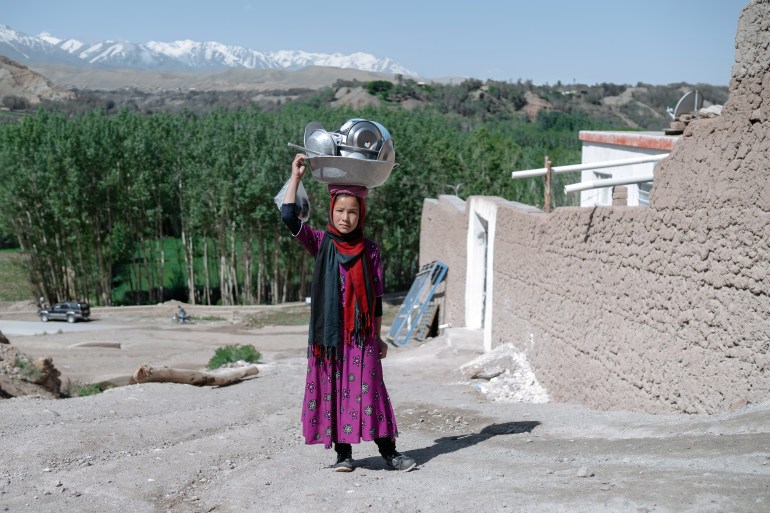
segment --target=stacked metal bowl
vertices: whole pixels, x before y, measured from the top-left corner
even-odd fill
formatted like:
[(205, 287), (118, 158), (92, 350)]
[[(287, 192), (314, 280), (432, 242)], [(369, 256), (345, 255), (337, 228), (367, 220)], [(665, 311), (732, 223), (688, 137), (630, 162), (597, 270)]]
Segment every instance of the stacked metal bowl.
[(305, 127), (303, 148), (308, 156), (307, 163), (314, 178), (322, 183), (346, 185), (357, 185), (372, 188), (382, 185), (388, 178), (393, 168), (397, 166), (395, 162), (395, 152), (392, 139), (387, 129), (376, 121), (355, 118), (347, 121), (337, 130), (329, 133), (320, 123), (312, 122)]

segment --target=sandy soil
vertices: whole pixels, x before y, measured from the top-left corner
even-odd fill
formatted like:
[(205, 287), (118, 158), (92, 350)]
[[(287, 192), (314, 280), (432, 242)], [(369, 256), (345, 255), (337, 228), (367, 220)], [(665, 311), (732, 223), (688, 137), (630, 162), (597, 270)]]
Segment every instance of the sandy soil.
[[(466, 381), (460, 369), (481, 354), (481, 340), (473, 333), (453, 328), (423, 344), (391, 349), (385, 364), (386, 379), (400, 426), (399, 449), (417, 459), (420, 467), (406, 474), (387, 470), (372, 442), (354, 447), (355, 471), (346, 475), (329, 471), (334, 452), (302, 443), (299, 416), (305, 374), (305, 328), (275, 326), (248, 330), (239, 322), (250, 309), (190, 309), (193, 315), (218, 319), (180, 326), (170, 324), (173, 307), (95, 309), (90, 331), (8, 337), (12, 343), (32, 356), (51, 356), (65, 378), (80, 383), (126, 380), (139, 363), (202, 369), (217, 347), (227, 344), (252, 344), (264, 355), (258, 376), (221, 388), (154, 383), (116, 387), (96, 396), (57, 400), (26, 398), (0, 400), (0, 512), (144, 512), (359, 511), (440, 512), (483, 511), (560, 512), (770, 512), (770, 404), (751, 405), (728, 414), (709, 416), (652, 415), (621, 411), (601, 412), (570, 404), (507, 402), (505, 397), (484, 394)], [(0, 320), (36, 320), (33, 310), (5, 309)], [(120, 348), (97, 347), (99, 342), (120, 343)]]

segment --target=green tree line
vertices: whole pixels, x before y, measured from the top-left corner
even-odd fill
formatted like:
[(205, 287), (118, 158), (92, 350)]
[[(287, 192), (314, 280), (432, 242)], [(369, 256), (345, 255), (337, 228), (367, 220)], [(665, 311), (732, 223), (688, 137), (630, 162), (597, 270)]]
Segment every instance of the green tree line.
[[(302, 143), (304, 127), (310, 121), (319, 121), (331, 131), (353, 116), (374, 119), (386, 126), (393, 136), (399, 165), (385, 184), (371, 191), (368, 200), (367, 235), (382, 245), (386, 291), (407, 290), (417, 270), (420, 216), (424, 199), (445, 194), (498, 196), (533, 205), (543, 205), (543, 179), (511, 180), (511, 171), (542, 166), (545, 154), (556, 164), (580, 162), (577, 129), (603, 128), (583, 115), (543, 112), (537, 120), (472, 118), (429, 108), (410, 111), (389, 107), (353, 111), (329, 108), (311, 103), (294, 103), (269, 111), (255, 109), (215, 110), (197, 115), (189, 112), (145, 114), (124, 110), (108, 116), (102, 109), (76, 114), (43, 110), (0, 128), (0, 231), (14, 236), (25, 254), (33, 290), (52, 301), (74, 298), (86, 299), (98, 305), (156, 303), (173, 297), (196, 304), (245, 304), (295, 301), (308, 295), (313, 262), (281, 224), (273, 198), (289, 176), (292, 153), (286, 142)], [(322, 229), (327, 220), (328, 194), (323, 185), (309, 178), (304, 182), (311, 198), (311, 225)], [(576, 179), (559, 174), (554, 189), (556, 205), (567, 205), (570, 199), (561, 194), (562, 182)]]

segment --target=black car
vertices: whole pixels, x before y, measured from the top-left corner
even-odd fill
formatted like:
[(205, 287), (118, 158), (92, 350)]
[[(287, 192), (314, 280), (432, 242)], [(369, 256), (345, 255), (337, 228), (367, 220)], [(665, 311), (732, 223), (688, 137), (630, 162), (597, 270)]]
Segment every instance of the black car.
[(41, 321), (46, 322), (50, 320), (65, 320), (68, 322), (73, 323), (79, 320), (87, 320), (90, 316), (90, 308), (89, 304), (85, 302), (70, 301), (68, 302), (57, 303), (50, 307), (45, 307), (41, 308), (39, 313)]

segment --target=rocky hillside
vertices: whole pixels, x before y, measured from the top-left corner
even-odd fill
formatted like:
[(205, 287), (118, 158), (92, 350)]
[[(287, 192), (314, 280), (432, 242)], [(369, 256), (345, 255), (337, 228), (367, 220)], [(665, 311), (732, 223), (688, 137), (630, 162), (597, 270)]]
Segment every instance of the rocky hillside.
[(17, 62), (0, 55), (0, 98), (2, 108), (10, 110), (24, 110), (35, 107), (44, 101), (60, 102), (74, 99), (76, 97), (73, 92), (62, 87), (55, 85), (42, 75)]
[(393, 74), (342, 68), (317, 66), (308, 66), (295, 71), (287, 70), (230, 68), (223, 70), (200, 72), (164, 72), (130, 69), (86, 69), (70, 66), (40, 63), (34, 63), (31, 67), (54, 82), (68, 89), (96, 91), (112, 91), (124, 89), (130, 89), (147, 93), (156, 93), (160, 91), (244, 91), (259, 92), (298, 89), (317, 89), (329, 86), (338, 80), (356, 80), (362, 82), (367, 82), (381, 79), (392, 80)]
[(698, 89), (705, 99), (704, 106), (725, 104), (728, 87), (685, 83), (662, 85), (572, 84), (536, 85), (528, 81), (515, 83), (459, 79), (422, 83), (402, 76), (338, 68), (308, 67), (297, 71), (236, 69), (204, 73), (164, 73), (130, 70), (85, 70), (63, 66), (36, 65), (34, 71), (7, 59), (1, 59), (0, 95), (6, 108), (19, 112), (33, 112), (39, 103), (54, 103), (68, 111), (79, 112), (96, 108), (111, 112), (124, 108), (145, 113), (179, 111), (206, 112), (216, 108), (239, 108), (256, 105), (263, 109), (273, 109), (290, 101), (305, 101), (313, 104), (356, 109), (388, 105), (409, 109), (428, 107), (469, 117), (515, 118), (535, 120), (541, 111), (552, 111), (589, 117), (609, 127), (651, 130), (660, 130), (672, 121), (665, 110), (674, 106), (686, 91)]

